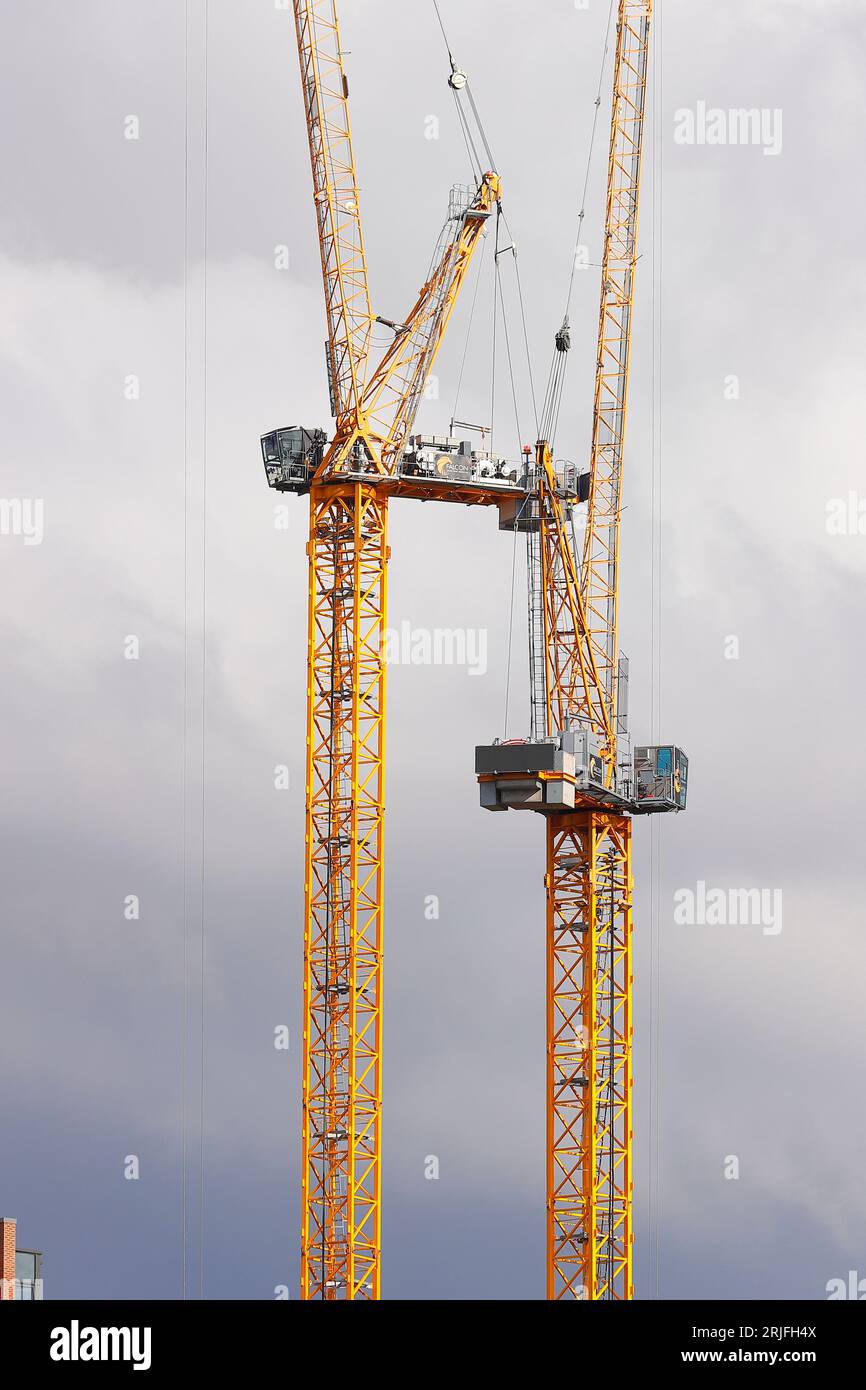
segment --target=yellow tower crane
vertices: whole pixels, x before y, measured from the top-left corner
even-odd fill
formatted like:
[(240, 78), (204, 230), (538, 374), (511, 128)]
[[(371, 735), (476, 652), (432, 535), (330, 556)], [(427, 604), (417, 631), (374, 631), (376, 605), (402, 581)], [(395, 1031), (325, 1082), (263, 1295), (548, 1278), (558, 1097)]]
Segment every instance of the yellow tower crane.
[[(411, 433), (418, 405), (475, 250), (501, 195), (497, 173), (482, 170), (475, 188), (454, 187), (428, 274), (407, 316), (399, 321), (374, 313), (371, 305), (348, 108), (348, 86), (334, 0), (293, 0), (328, 325), (326, 360), (335, 428), (329, 442), (324, 430), (290, 425), (262, 436), (262, 453), (269, 486), (310, 497), (306, 813), (301, 1289), (302, 1299), (377, 1299), (380, 1292), (381, 1020), (382, 1016), (385, 661), (388, 501), (395, 496), (488, 505), (523, 492), (518, 470), (453, 435), (429, 436)], [(472, 111), (459, 107), (465, 130), (476, 112), (466, 76), (453, 62), (449, 83), (459, 104), (466, 94)], [(373, 324), (383, 325), (394, 336), (378, 362), (373, 362)]]
[(582, 549), (570, 524), (575, 506), (559, 494), (550, 452), (570, 335), (567, 320), (559, 330), (535, 464), (535, 489), (503, 511), (504, 522), (527, 533), (532, 736), (475, 749), (482, 805), (491, 810), (532, 808), (546, 817), (547, 1298), (630, 1299), (633, 1295), (632, 1262), (633, 1129), (632, 1124), (632, 814), (685, 809), (688, 766), (684, 753), (673, 745), (637, 747), (629, 757), (627, 734), (627, 661), (619, 656), (617, 636), (621, 491), (651, 0), (619, 0), (590, 468), (573, 486), (588, 508)]
[[(529, 807), (547, 818), (547, 1130), (548, 1296), (626, 1299), (631, 1296), (631, 814), (684, 808), (688, 763), (674, 746), (638, 748), (633, 761), (621, 755), (616, 736), (625, 731), (627, 665), (617, 655), (618, 550), (622, 460), (650, 11), (650, 0), (619, 0), (592, 455), (588, 473), (554, 465), (551, 448), (569, 340), (567, 321), (559, 332), (541, 439), (519, 467), (454, 435), (412, 434), (415, 413), (471, 261), (491, 214), (500, 215), (499, 176), (479, 165), (476, 186), (453, 188), (430, 270), (408, 314), (401, 322), (373, 312), (369, 290), (336, 0), (293, 0), (327, 318), (326, 362), (334, 431), (289, 425), (261, 438), (267, 482), (278, 490), (310, 495), (305, 901), (301, 1287), (302, 1299), (378, 1299), (380, 1292), (382, 926), (387, 512), (390, 496), (498, 506), (500, 529), (526, 532), (530, 604), (531, 738), (477, 749), (482, 806)], [(449, 54), (452, 86), (469, 148), (489, 153), (467, 78)], [(587, 529), (581, 554), (573, 533), (575, 511), (588, 501)], [(393, 333), (389, 346), (373, 361), (373, 324)]]

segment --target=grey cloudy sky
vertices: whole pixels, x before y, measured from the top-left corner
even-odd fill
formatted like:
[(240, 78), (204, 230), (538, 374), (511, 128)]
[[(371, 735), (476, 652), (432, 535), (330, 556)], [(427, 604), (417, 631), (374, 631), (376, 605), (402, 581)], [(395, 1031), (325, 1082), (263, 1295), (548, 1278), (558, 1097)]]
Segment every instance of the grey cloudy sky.
[[(209, 0), (159, 0), (1, 0), (0, 115), (5, 132), (0, 207), (0, 496), (44, 498), (44, 543), (0, 535), (4, 800), (0, 1206), (44, 1252), (47, 1296), (178, 1297), (183, 1288), (183, 1113), (187, 1115), (186, 1265), (191, 1295), (264, 1298), (297, 1281), (306, 507), (294, 503), (288, 531), (278, 531), (258, 452), (259, 433), (279, 423), (327, 424), (321, 293), (292, 20), (270, 0)], [(866, 534), (827, 532), (828, 501), (864, 496), (862, 149), (866, 15), (861, 0), (662, 0), (657, 6), (627, 453), (621, 644), (631, 657), (633, 734), (676, 739), (691, 755), (690, 811), (662, 826), (636, 825), (637, 1295), (822, 1298), (827, 1280), (866, 1266), (862, 697)], [(483, 816), (472, 771), (474, 744), (503, 731), (512, 554), (492, 512), (400, 504), (391, 509), (391, 622), (487, 630), (489, 671), (395, 666), (389, 679), (383, 1292), (391, 1298), (538, 1298), (543, 1290), (543, 826), (533, 818)], [(543, 380), (564, 301), (608, 5), (442, 0), (442, 12), (483, 114), (517, 241), (535, 376)], [(453, 181), (468, 177), (431, 3), (341, 0), (375, 310), (398, 319), (422, 280)], [(588, 455), (598, 271), (576, 275), (572, 356), (557, 452), (582, 462)], [(782, 889), (783, 931), (676, 925), (673, 893), (697, 884)], [(676, 112), (698, 106), (781, 110), (782, 150), (675, 143)], [(488, 414), (491, 285), (484, 273), (460, 406), (465, 419)], [(469, 312), (462, 304), (437, 368), (441, 400), (425, 403), (422, 425), (443, 428), (452, 409)], [(609, 69), (584, 239), (599, 258)], [(522, 599), (517, 594), (509, 731), (526, 726)], [(503, 448), (518, 444), (504, 374), (496, 430)], [(517, 352), (522, 435), (534, 436), (525, 370)], [(289, 1055), (271, 1045), (277, 1024), (290, 1025)], [(126, 1154), (140, 1156), (141, 1180), (123, 1181)], [(273, 790), (276, 763), (289, 765), (290, 791)], [(440, 1156), (440, 1181), (424, 1181), (425, 1155)], [(123, 660), (126, 635), (140, 637), (141, 660)], [(138, 923), (122, 917), (129, 893), (142, 899)], [(440, 896), (440, 920), (424, 920), (425, 895)], [(739, 1156), (740, 1180), (723, 1179), (726, 1155)], [(289, 247), (289, 271), (274, 269), (274, 246)], [(128, 114), (140, 118), (140, 140), (123, 139)], [(140, 378), (140, 400), (123, 397), (128, 375)]]

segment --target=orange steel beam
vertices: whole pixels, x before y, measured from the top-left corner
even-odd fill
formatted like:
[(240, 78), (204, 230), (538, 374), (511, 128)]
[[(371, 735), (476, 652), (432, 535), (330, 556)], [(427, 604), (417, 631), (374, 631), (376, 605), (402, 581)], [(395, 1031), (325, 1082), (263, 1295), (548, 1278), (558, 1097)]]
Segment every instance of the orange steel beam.
[[(550, 1299), (630, 1299), (632, 1295), (632, 875), (630, 815), (584, 809), (547, 818), (547, 1294)], [(607, 786), (616, 776), (619, 545), (623, 449), (627, 400), (638, 209), (652, 0), (619, 0), (609, 155), (588, 515), (579, 583), (579, 604), (570, 599), (572, 554), (566, 534), (554, 535), (543, 508), (540, 523), (546, 551), (545, 578), (548, 702), (556, 732), (568, 723), (591, 729), (603, 739)]]
[(305, 1299), (375, 1299), (379, 1298), (381, 1169), (380, 1141), (385, 672), (383, 640), (386, 618), (387, 502), (373, 486), (357, 484), (312, 488), (310, 505), (305, 913), (301, 1297)]
[(630, 1299), (633, 1294), (632, 1271), (632, 930), (631, 818), (594, 810), (549, 817), (547, 824), (547, 1298), (552, 1299)]

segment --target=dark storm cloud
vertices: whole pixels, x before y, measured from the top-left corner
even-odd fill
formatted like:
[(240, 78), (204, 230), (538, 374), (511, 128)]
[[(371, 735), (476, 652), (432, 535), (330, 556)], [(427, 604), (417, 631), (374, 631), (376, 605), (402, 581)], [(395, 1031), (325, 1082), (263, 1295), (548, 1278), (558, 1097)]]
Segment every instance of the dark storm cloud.
[[(305, 636), (304, 504), (279, 532), (257, 456), (260, 430), (296, 419), (325, 423), (320, 292), (290, 17), (267, 4), (210, 3), (208, 80), (207, 409), (201, 376), (203, 193), (193, 164), (190, 280), (183, 282), (185, 92), (182, 6), (37, 4), (4, 12), (5, 117), (21, 136), (6, 152), (0, 271), (4, 495), (45, 498), (45, 543), (35, 548), (3, 536), (4, 742), (2, 1012), (9, 1040), (2, 1072), (4, 1206), (45, 1251), (48, 1294), (109, 1293), (111, 1260), (121, 1295), (176, 1296), (180, 1287), (181, 1052), (185, 948), (190, 979), (187, 1090), (192, 1278), (198, 1272), (199, 942), (202, 444), (207, 443), (207, 624), (205, 734), (205, 1291), (218, 1296), (230, 1257), (250, 1272), (240, 1296), (265, 1297), (296, 1276)], [(857, 829), (865, 763), (859, 735), (865, 537), (826, 534), (826, 501), (863, 485), (860, 328), (864, 295), (854, 124), (837, 118), (853, 83), (850, 6), (667, 4), (656, 30), (664, 58), (654, 168), (664, 188), (659, 236), (651, 158), (645, 179), (626, 480), (622, 643), (632, 657), (634, 735), (651, 732), (651, 503), (660, 503), (663, 539), (659, 733), (686, 746), (694, 769), (689, 814), (662, 828), (657, 921), (652, 925), (648, 826), (637, 826), (637, 1291), (655, 1291), (652, 1221), (660, 1224), (659, 1289), (664, 1296), (821, 1296), (827, 1280), (864, 1261), (863, 1120), (849, 1111), (846, 1133), (803, 1117), (837, 1112), (865, 1083), (858, 1029), (864, 957)], [(391, 621), (487, 631), (488, 674), (397, 666), (390, 675), (388, 759), (385, 1180), (386, 1293), (416, 1297), (539, 1295), (543, 1253), (543, 828), (478, 810), (472, 745), (503, 729), (512, 552), (492, 513), (394, 506)], [(452, 6), (451, 33), (483, 108), (517, 240), (538, 378), (562, 310), (606, 6)], [(427, 7), (342, 5), (376, 309), (396, 318), (418, 287), (454, 177), (465, 177), (436, 28)], [(696, 103), (783, 109), (783, 153), (674, 145), (673, 112)], [(676, 925), (673, 893), (698, 883), (783, 889), (783, 932)], [(572, 315), (575, 341), (559, 451), (582, 460), (588, 448), (598, 271), (579, 275)], [(483, 419), (489, 397), (483, 293), (460, 412)], [(440, 402), (424, 404), (426, 424), (444, 424), (454, 400), (466, 307), (439, 364)], [(190, 142), (202, 154), (201, 7), (190, 6)], [(524, 723), (523, 599), (517, 587), (510, 732)], [(587, 241), (598, 259), (604, 138), (588, 203)], [(649, 1012), (654, 947), (659, 953), (658, 1065), (654, 1066)], [(189, 335), (192, 410), (184, 420), (184, 324)], [(502, 445), (517, 444), (502, 378)], [(122, 1181), (127, 1153), (140, 1155), (141, 1182)], [(184, 767), (188, 793), (186, 894), (182, 852)], [(829, 221), (816, 210), (838, 206), (843, 182), (849, 215)], [(123, 119), (138, 114), (142, 140), (124, 142)], [(123, 660), (127, 634), (140, 636), (140, 661)], [(273, 269), (276, 244), (290, 247), (290, 271)], [(290, 1028), (289, 1055), (272, 1047), (279, 1023)], [(122, 916), (128, 893), (142, 898), (137, 923)], [(274, 790), (275, 765), (289, 766), (290, 791)], [(439, 1183), (424, 1180), (426, 1155), (440, 1157)], [(522, 434), (534, 430), (522, 375)], [(726, 1155), (740, 1158), (740, 1180), (724, 1180)], [(124, 399), (127, 375), (140, 377), (140, 400)], [(740, 638), (740, 660), (724, 660), (727, 636)], [(440, 139), (424, 139), (427, 116), (441, 118)], [(653, 351), (652, 281), (662, 325)], [(662, 433), (653, 487), (652, 422)], [(387, 65), (379, 47), (380, 20), (390, 27)], [(427, 895), (439, 897), (439, 920), (424, 918)]]

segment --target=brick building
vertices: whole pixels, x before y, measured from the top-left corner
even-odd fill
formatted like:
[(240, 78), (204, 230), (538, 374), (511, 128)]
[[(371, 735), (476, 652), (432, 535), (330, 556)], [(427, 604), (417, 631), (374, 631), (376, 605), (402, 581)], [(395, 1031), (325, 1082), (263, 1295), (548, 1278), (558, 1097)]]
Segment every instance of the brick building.
[(0, 1218), (0, 1300), (41, 1300), (43, 1296), (41, 1272), (42, 1251), (19, 1248), (17, 1244), (17, 1223), (15, 1218)]

